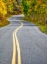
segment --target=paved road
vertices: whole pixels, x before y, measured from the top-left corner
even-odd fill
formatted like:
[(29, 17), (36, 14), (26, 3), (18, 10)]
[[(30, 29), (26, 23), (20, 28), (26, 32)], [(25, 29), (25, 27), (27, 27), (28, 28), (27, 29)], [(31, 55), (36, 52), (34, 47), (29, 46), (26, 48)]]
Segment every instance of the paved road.
[[(7, 27), (0, 28), (0, 64), (11, 64), (12, 60), (13, 52), (13, 32), (21, 25), (21, 21), (23, 24), (23, 25), (18, 31), (16, 34), (17, 34), (18, 42), (20, 46), (21, 58), (21, 64), (47, 64), (47, 35), (41, 32), (36, 25), (33, 24), (28, 22), (22, 21), (20, 19), (22, 16), (20, 15), (18, 16), (14, 16), (8, 19), (9, 21), (10, 19), (10, 25), (6, 26)], [(16, 63), (14, 64), (17, 64), (17, 60)], [(17, 51), (16, 53), (18, 53)], [(18, 54), (17, 55), (18, 57)]]

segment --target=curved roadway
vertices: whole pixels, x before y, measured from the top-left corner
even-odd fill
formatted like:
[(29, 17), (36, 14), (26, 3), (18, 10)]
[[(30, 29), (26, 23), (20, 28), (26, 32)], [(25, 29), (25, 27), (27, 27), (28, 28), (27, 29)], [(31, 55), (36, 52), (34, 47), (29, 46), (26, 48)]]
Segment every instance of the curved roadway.
[[(20, 48), (21, 59), (21, 64), (43, 64), (47, 64), (47, 34), (42, 33), (37, 26), (32, 23), (26, 22), (22, 20), (20, 20), (22, 16), (23, 18), (23, 15), (15, 15), (11, 17), (8, 19), (10, 21), (10, 25), (6, 26), (7, 27), (0, 28), (0, 64), (11, 64), (12, 63), (13, 49), (13, 33), (21, 24), (22, 21), (23, 25), (18, 31), (16, 34), (17, 34), (18, 41)], [(20, 63), (18, 63), (17, 57), (16, 60), (15, 58), (16, 62), (15, 64), (20, 64)], [(16, 50), (16, 55), (18, 58), (18, 53)]]

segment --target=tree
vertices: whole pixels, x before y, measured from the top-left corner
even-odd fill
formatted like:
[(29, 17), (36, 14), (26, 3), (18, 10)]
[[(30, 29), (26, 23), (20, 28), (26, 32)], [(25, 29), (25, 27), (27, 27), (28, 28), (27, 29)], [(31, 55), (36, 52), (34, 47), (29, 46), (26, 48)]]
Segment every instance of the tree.
[(28, 14), (29, 5), (27, 0), (22, 0), (23, 10), (25, 15), (29, 15)]
[(35, 20), (38, 21), (44, 21), (44, 23), (47, 17), (47, 0), (22, 0), (23, 10), (23, 11), (25, 15), (30, 17), (33, 18), (34, 22)]
[(0, 19), (3, 19), (1, 18), (7, 14), (7, 12), (5, 4), (2, 0), (0, 0)]

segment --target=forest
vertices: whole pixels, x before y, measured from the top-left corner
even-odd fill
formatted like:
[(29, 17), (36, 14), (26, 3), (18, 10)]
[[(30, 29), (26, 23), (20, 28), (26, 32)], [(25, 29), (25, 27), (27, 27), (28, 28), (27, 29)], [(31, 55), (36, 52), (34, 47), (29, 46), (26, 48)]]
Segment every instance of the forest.
[(18, 14), (20, 11), (19, 7), (20, 9), (19, 3), (21, 3), (17, 0), (0, 0), (0, 27), (4, 26), (10, 23), (8, 20), (5, 19), (14, 14)]
[(47, 0), (22, 0), (23, 9), (25, 17), (24, 20), (26, 20), (34, 23), (38, 25), (41, 31), (42, 31), (46, 33), (47, 33)]
[(4, 17), (8, 14), (10, 14), (14, 12), (14, 10), (16, 10), (17, 9), (18, 11), (18, 7), (19, 7), (16, 0), (0, 0), (0, 18), (1, 20), (3, 16)]
[(23, 19), (27, 20), (35, 22), (33, 23), (38, 23), (45, 26), (44, 29), (46, 27), (47, 30), (47, 0), (0, 0), (0, 26), (3, 20), (1, 20), (5, 18), (5, 17), (10, 15), (10, 14), (14, 15), (12, 14), (17, 14), (21, 13), (25, 15), (25, 18)]

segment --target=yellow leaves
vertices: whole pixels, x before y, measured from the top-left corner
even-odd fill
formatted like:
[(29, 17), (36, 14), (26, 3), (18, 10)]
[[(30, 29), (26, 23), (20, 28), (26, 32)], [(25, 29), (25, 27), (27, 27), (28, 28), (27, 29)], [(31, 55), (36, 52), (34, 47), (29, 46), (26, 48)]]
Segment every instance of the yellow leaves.
[(3, 14), (1, 15), (6, 15), (7, 11), (6, 10), (5, 3), (2, 2), (2, 0), (0, 0), (0, 15)]
[(37, 4), (40, 5), (41, 4), (41, 0), (37, 0)]
[(12, 12), (18, 8), (20, 7), (18, 6), (16, 0), (0, 0), (0, 17), (2, 15), (3, 16), (7, 15), (5, 14), (14, 13)]
[(44, 4), (40, 5), (44, 8), (47, 6)]
[(0, 4), (2, 1), (3, 0), (0, 0)]
[(12, 3), (16, 1), (14, 0), (12, 0)]
[(3, 13), (4, 16), (8, 13), (4, 10)]
[(0, 6), (0, 16), (2, 13), (2, 8)]
[(35, 5), (35, 12), (37, 9), (38, 5)]
[(10, 7), (8, 8), (9, 10), (7, 11), (12, 12), (12, 10)]

